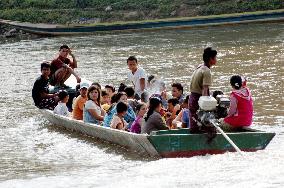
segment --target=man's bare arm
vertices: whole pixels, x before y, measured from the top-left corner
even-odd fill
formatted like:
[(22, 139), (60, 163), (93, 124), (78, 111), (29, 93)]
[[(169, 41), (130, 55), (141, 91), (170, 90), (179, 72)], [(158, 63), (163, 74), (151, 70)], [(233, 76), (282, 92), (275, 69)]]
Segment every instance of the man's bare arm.
[(69, 53), (69, 54), (72, 58), (73, 59), (72, 68), (77, 68), (77, 61), (74, 55), (71, 50), (70, 48)]
[(209, 89), (209, 85), (203, 85), (202, 92), (202, 96), (209, 96), (209, 92), (208, 94)]
[(144, 91), (145, 89), (146, 84), (145, 79), (146, 78), (141, 78), (140, 81), (140, 85), (141, 91)]

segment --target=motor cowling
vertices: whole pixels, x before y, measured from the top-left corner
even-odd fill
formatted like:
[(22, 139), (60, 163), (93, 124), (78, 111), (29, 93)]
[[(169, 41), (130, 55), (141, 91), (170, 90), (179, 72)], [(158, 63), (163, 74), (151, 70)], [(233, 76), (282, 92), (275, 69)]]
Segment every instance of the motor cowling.
[(199, 109), (197, 113), (199, 121), (203, 124), (203, 125), (208, 126), (210, 125), (210, 121), (211, 119), (215, 119), (215, 112), (217, 105), (217, 101), (214, 97), (208, 96), (201, 96), (199, 99), (198, 103), (199, 105)]
[(216, 100), (214, 97), (210, 96), (201, 96), (198, 102), (199, 106), (199, 109), (197, 113), (198, 118), (201, 123), (202, 124), (206, 126), (212, 126), (210, 122), (210, 120), (216, 121), (217, 120), (221, 118), (223, 118), (227, 116), (227, 112), (230, 105), (230, 101), (229, 98), (223, 95), (217, 95)]

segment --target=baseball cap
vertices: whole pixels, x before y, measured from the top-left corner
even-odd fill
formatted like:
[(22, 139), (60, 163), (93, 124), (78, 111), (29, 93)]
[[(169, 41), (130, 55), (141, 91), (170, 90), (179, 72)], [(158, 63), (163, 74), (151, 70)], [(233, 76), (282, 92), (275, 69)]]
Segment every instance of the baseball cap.
[(89, 88), (89, 84), (85, 82), (81, 82), (80, 85), (80, 89), (84, 88), (88, 89)]

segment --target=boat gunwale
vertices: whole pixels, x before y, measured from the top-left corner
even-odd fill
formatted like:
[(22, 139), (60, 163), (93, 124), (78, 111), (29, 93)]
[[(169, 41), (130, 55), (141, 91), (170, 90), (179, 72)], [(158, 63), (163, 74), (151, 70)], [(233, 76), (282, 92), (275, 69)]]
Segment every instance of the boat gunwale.
[[(134, 133), (102, 126), (96, 124), (86, 123), (81, 120), (77, 120), (70, 117), (66, 117), (58, 115), (53, 113), (53, 111), (45, 109), (39, 109), (43, 116), (50, 122), (55, 125), (66, 128), (68, 130), (74, 130), (83, 134), (85, 134), (91, 137), (97, 138), (119, 145), (129, 148), (136, 152), (145, 154), (152, 157), (159, 158), (160, 158), (160, 156), (148, 138), (148, 134), (138, 134)], [(120, 141), (126, 141), (120, 138), (127, 138), (129, 142), (129, 143), (133, 143), (135, 144), (127, 144), (119, 142)], [(105, 135), (100, 135), (96, 132), (100, 132), (99, 131), (106, 133)], [(111, 137), (115, 139), (110, 139), (110, 138), (113, 134), (117, 136), (115, 137)], [(87, 129), (92, 130), (92, 132), (89, 132), (83, 129)], [(69, 124), (73, 124), (72, 125), (73, 128), (70, 128)], [(50, 120), (50, 118), (55, 118), (55, 120)], [(93, 134), (94, 130), (97, 135)], [(57, 123), (58, 119), (61, 123)], [(61, 122), (64, 121), (66, 122)]]

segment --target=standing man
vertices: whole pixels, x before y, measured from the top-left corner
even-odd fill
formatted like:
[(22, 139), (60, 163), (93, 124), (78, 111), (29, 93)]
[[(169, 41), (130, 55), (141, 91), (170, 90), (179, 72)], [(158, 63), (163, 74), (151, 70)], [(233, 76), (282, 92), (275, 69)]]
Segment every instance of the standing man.
[(127, 64), (130, 71), (127, 75), (129, 80), (131, 81), (134, 86), (135, 94), (139, 96), (139, 98), (141, 98), (141, 94), (145, 91), (146, 87), (146, 74), (144, 70), (140, 67), (138, 67), (138, 63), (136, 57), (132, 56), (130, 56), (127, 60)]
[(49, 80), (50, 70), (50, 66), (49, 62), (43, 62), (41, 65), (41, 75), (35, 82), (32, 91), (32, 97), (36, 106), (41, 109), (47, 109), (52, 110), (56, 107), (58, 99), (57, 94), (49, 94)]
[[(74, 72), (74, 69), (77, 68), (77, 62), (75, 57), (70, 48), (66, 45), (62, 45), (59, 50), (59, 54), (58, 58), (54, 59), (51, 63), (51, 73), (50, 84), (54, 86), (62, 87), (66, 87), (66, 85), (64, 83), (70, 76), (72, 74), (76, 77), (77, 81), (77, 83), (80, 83), (81, 82), (81, 78)], [(71, 61), (68, 57), (69, 54), (72, 57), (73, 61)]]
[(198, 66), (196, 70), (194, 71), (191, 79), (190, 88), (190, 92), (191, 92), (189, 100), (190, 118), (190, 123), (191, 127), (190, 132), (192, 133), (196, 133), (200, 130), (198, 130), (198, 126), (196, 121), (197, 119), (197, 115), (196, 113), (199, 107), (198, 102), (200, 96), (209, 96), (209, 88), (212, 84), (212, 76), (210, 68), (216, 64), (217, 60), (216, 61), (217, 52), (218, 51), (214, 50), (210, 47), (204, 49), (203, 58), (204, 64)]

